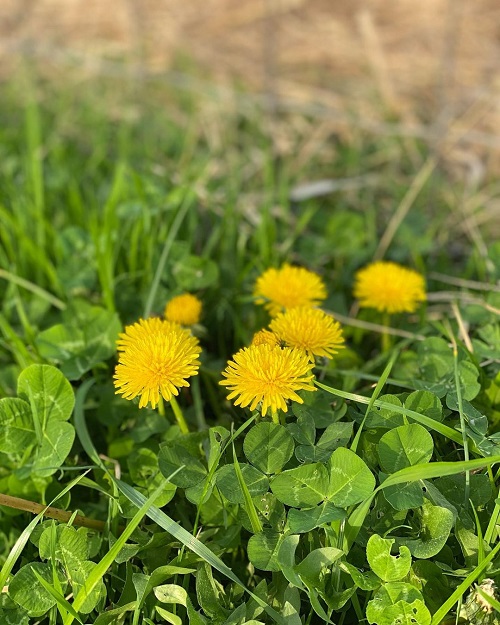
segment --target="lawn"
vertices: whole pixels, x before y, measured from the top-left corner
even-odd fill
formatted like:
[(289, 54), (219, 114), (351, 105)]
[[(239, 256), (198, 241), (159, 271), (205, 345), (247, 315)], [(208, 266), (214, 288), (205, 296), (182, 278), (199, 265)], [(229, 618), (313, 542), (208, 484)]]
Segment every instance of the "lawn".
[(493, 173), (478, 184), (449, 165), (446, 153), (418, 138), (372, 134), (354, 124), (334, 132), (311, 114), (270, 110), (241, 90), (232, 98), (149, 82), (68, 78), (64, 87), (29, 76), (2, 84), (0, 107), (0, 570), (0, 623), (23, 625), (271, 624), (299, 625), (372, 623), (380, 625), (499, 622), (496, 580), (499, 575), (500, 351), (500, 249), (498, 220), (490, 209), (499, 194)]

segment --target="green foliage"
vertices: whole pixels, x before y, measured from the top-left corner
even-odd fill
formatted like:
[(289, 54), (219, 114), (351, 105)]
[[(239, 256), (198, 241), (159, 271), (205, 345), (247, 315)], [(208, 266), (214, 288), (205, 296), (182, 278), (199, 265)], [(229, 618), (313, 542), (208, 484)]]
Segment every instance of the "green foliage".
[[(334, 151), (311, 155), (310, 136), (318, 136), (312, 120), (277, 114), (276, 128), (288, 128), (289, 154), (277, 154), (276, 138), (255, 112), (238, 110), (213, 124), (184, 126), (179, 120), (199, 104), (170, 92), (182, 115), (167, 116), (157, 87), (147, 88), (148, 102), (140, 101), (143, 121), (110, 122), (92, 97), (76, 89), (38, 103), (31, 92), (22, 107), (0, 105), (0, 375), (0, 551), (1, 569), (0, 624), (70, 625), (75, 622), (103, 625), (201, 625), (320, 624), (437, 625), (442, 621), (497, 616), (500, 435), (499, 293), (500, 259), (498, 243), (469, 252), (460, 227), (451, 232), (448, 203), (457, 191), (444, 172), (437, 172), (392, 239), (386, 257), (426, 272), (429, 292), (442, 291), (440, 281), (450, 275), (453, 295), (442, 294), (411, 315), (392, 315), (389, 335), (381, 340), (380, 326), (388, 321), (372, 310), (357, 311), (351, 290), (355, 271), (373, 258), (382, 235), (407, 196), (427, 149), (413, 140), (357, 138), (357, 147), (337, 137)], [(266, 417), (231, 405), (219, 383), (225, 362), (268, 322), (267, 314), (252, 301), (253, 284), (262, 270), (286, 261), (312, 269), (327, 283), (329, 295), (324, 307), (344, 319), (347, 348), (330, 360), (315, 359), (316, 392), (300, 392), (284, 413)], [(177, 397), (190, 431), (182, 434), (172, 406), (165, 402), (156, 412), (115, 396), (113, 382), (117, 339), (124, 326), (150, 315), (162, 316), (166, 300), (184, 291), (196, 293), (203, 303), (202, 322), (192, 329), (203, 347), (200, 372)], [(299, 200), (294, 185), (329, 175), (334, 158), (338, 177), (350, 178), (376, 163), (381, 175), (380, 187)], [(15, 497), (37, 505), (33, 521)], [(113, 100), (114, 86), (105, 84), (98, 95)], [(117, 102), (117, 112), (130, 104), (130, 92)], [(4, 97), (11, 105), (19, 96), (11, 86)], [(12, 130), (25, 124), (24, 139)], [(450, 244), (458, 258), (451, 263)]]

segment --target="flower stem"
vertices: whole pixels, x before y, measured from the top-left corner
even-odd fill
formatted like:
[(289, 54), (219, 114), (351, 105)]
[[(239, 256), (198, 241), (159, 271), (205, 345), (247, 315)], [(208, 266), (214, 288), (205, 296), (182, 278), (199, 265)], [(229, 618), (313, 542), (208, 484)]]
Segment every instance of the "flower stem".
[(391, 348), (392, 343), (391, 336), (387, 330), (390, 326), (390, 314), (387, 312), (385, 312), (382, 321), (382, 325), (384, 326), (384, 330), (381, 336), (381, 342), (382, 352), (388, 352)]
[(280, 420), (277, 411), (272, 411), (271, 413), (272, 421), (277, 424), (279, 425), (280, 424)]
[(160, 415), (160, 416), (164, 417), (165, 415), (165, 410), (163, 398), (160, 394), (159, 398), (158, 407), (158, 411)]
[(189, 429), (181, 409), (175, 397), (176, 396), (172, 396), (170, 402), (178, 425), (182, 433), (185, 434), (189, 433)]

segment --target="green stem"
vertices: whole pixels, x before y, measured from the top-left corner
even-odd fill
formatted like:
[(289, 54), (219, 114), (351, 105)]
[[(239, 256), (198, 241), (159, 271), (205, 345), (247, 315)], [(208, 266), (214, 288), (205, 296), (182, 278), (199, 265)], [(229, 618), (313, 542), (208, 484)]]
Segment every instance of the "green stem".
[(382, 319), (382, 325), (384, 326), (384, 330), (381, 336), (381, 343), (382, 351), (385, 352), (390, 351), (392, 342), (391, 335), (386, 331), (390, 326), (390, 314), (387, 312), (385, 312)]
[(188, 434), (189, 430), (188, 426), (181, 409), (175, 397), (176, 396), (172, 396), (170, 402), (178, 425), (180, 429), (183, 434)]
[(279, 426), (280, 422), (279, 416), (277, 411), (272, 411), (271, 413), (272, 421), (277, 424), (278, 424)]
[(158, 407), (158, 412), (160, 416), (164, 417), (165, 415), (165, 410), (163, 398), (161, 394), (160, 394), (159, 398)]

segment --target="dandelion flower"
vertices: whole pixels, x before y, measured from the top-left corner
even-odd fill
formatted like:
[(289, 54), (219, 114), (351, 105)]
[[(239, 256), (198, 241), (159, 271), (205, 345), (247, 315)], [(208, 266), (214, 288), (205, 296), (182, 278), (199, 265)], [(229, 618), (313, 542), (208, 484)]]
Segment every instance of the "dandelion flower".
[(411, 269), (402, 266), (390, 261), (377, 261), (363, 268), (355, 274), (354, 295), (359, 301), (361, 307), (374, 308), (381, 312), (394, 313), (415, 311), (419, 303), (426, 300), (425, 283), (423, 276)]
[(270, 315), (274, 317), (284, 310), (305, 306), (313, 307), (322, 302), (327, 296), (326, 286), (318, 275), (304, 268), (284, 264), (280, 269), (272, 268), (268, 269), (257, 279), (254, 290), (254, 295), (258, 304), (264, 304)]
[(252, 340), (251, 345), (259, 345), (266, 344), (272, 346), (280, 345), (280, 341), (276, 334), (265, 329), (262, 329), (254, 334)]
[(171, 299), (166, 305), (164, 315), (167, 320), (178, 323), (183, 326), (190, 326), (199, 322), (201, 316), (202, 304), (200, 300), (195, 296), (189, 293), (185, 293)]
[(233, 356), (233, 360), (228, 362), (226, 369), (222, 374), (226, 379), (219, 383), (227, 387), (230, 392), (228, 399), (234, 399), (234, 404), (243, 407), (250, 405), (250, 410), (254, 410), (259, 404), (262, 415), (266, 415), (269, 407), (273, 415), (279, 410), (287, 412), (286, 400), (292, 400), (300, 403), (304, 402), (295, 391), (302, 390), (314, 391), (312, 365), (304, 351), (262, 344), (243, 348)]
[(184, 329), (178, 324), (151, 317), (126, 327), (118, 340), (119, 362), (115, 370), (114, 381), (117, 394), (122, 394), (125, 399), (132, 399), (140, 395), (139, 408), (145, 407), (150, 403), (154, 409), (160, 401), (160, 395), (167, 401), (178, 395), (180, 387), (189, 386), (187, 378), (197, 374), (200, 363), (198, 357), (201, 351), (198, 341), (188, 330)]
[(323, 356), (329, 358), (344, 347), (344, 338), (340, 324), (329, 315), (319, 309), (301, 307), (285, 311), (272, 320), (270, 328), (286, 345), (305, 350), (311, 359), (315, 356)]

